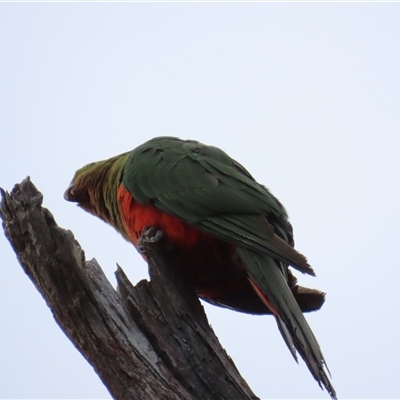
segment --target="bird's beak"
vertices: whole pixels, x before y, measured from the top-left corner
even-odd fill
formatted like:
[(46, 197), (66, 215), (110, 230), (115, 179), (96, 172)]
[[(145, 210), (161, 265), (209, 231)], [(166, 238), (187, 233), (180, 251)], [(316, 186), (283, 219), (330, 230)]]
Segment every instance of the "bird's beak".
[(86, 203), (90, 203), (90, 198), (89, 194), (85, 188), (83, 188), (83, 189), (76, 185), (76, 183), (72, 182), (69, 187), (68, 187), (64, 193), (64, 199), (70, 202), (74, 202), (79, 204), (77, 205), (81, 205)]
[(72, 182), (69, 187), (68, 187), (64, 193), (64, 199), (71, 202), (76, 202), (76, 197), (74, 191), (74, 186)]

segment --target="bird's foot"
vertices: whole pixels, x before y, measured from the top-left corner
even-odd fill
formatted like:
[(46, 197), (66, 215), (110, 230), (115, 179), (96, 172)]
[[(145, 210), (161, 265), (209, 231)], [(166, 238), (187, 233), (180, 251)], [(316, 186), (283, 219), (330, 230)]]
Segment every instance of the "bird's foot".
[(158, 230), (157, 230), (153, 227), (150, 227), (143, 229), (139, 238), (136, 246), (138, 251), (142, 254), (146, 252), (147, 252), (148, 248), (147, 244), (155, 243), (159, 241), (163, 236), (163, 235), (162, 231)]

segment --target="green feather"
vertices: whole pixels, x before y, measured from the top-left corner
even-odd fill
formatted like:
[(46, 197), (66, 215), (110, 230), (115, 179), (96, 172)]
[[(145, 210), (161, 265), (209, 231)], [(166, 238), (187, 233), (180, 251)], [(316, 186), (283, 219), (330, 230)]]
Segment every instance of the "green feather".
[[(315, 274), (305, 258), (288, 243), (289, 237), (279, 238), (274, 232), (274, 228), (265, 217), (270, 214), (281, 221), (285, 225), (290, 226), (285, 209), (275, 197), (264, 187), (256, 182), (244, 168), (221, 150), (210, 146), (206, 146), (194, 141), (185, 141), (169, 137), (160, 137), (148, 141), (131, 152), (124, 168), (123, 183), (137, 201), (144, 204), (151, 203), (164, 212), (177, 217), (198, 228), (221, 238), (267, 254), (275, 257), (306, 273)], [(281, 228), (280, 233), (285, 233)]]
[(287, 345), (292, 354), (297, 361), (295, 349), (297, 349), (306, 363), (310, 371), (321, 387), (321, 381), (328, 391), (332, 398), (336, 397), (335, 391), (331, 384), (325, 371), (326, 363), (317, 341), (289, 288), (286, 281), (283, 277), (282, 270), (285, 266), (279, 266), (275, 259), (247, 249), (243, 247), (237, 247), (237, 251), (246, 266), (246, 269), (250, 277), (264, 293), (269, 301), (278, 312), (277, 320), (278, 326)]

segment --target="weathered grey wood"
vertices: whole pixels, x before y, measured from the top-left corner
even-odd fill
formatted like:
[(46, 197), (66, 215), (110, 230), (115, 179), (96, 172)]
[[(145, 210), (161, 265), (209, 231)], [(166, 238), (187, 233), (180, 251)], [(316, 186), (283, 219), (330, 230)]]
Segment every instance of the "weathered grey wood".
[(10, 194), (3, 192), (0, 213), (5, 234), (14, 250), (22, 267), (42, 295), (60, 327), (93, 367), (114, 398), (121, 399), (257, 399), (251, 391), (218, 341), (209, 325), (200, 302), (176, 271), (177, 256), (168, 250), (168, 245), (163, 239), (158, 243), (148, 245), (146, 255), (149, 263), (151, 282), (142, 281), (133, 287), (120, 267), (116, 272), (118, 287), (116, 292), (95, 260), (85, 262), (84, 253), (71, 232), (58, 227), (51, 213), (41, 206), (42, 196), (28, 178), (16, 185)]

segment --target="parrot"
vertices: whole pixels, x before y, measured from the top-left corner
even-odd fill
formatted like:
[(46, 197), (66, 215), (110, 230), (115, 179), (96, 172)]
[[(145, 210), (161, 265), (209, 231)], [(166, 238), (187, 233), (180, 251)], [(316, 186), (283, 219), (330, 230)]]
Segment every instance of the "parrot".
[(289, 267), (315, 277), (314, 271), (304, 256), (294, 248), (293, 230), (286, 210), (277, 198), (263, 185), (259, 184), (245, 168), (221, 149), (192, 140), (184, 140), (174, 137), (163, 136), (153, 138), (132, 150), (105, 160), (88, 164), (77, 171), (63, 197), (112, 226), (129, 242), (142, 253), (141, 238), (149, 227), (166, 237), (185, 265), (184, 274), (198, 297), (214, 305), (245, 313), (259, 315), (272, 315), (289, 350), (296, 361), (298, 352), (319, 386), (326, 389), (332, 399), (336, 399), (336, 393), (329, 379), (330, 373), (319, 345), (303, 313), (320, 309), (325, 300), (325, 292), (300, 286)]

